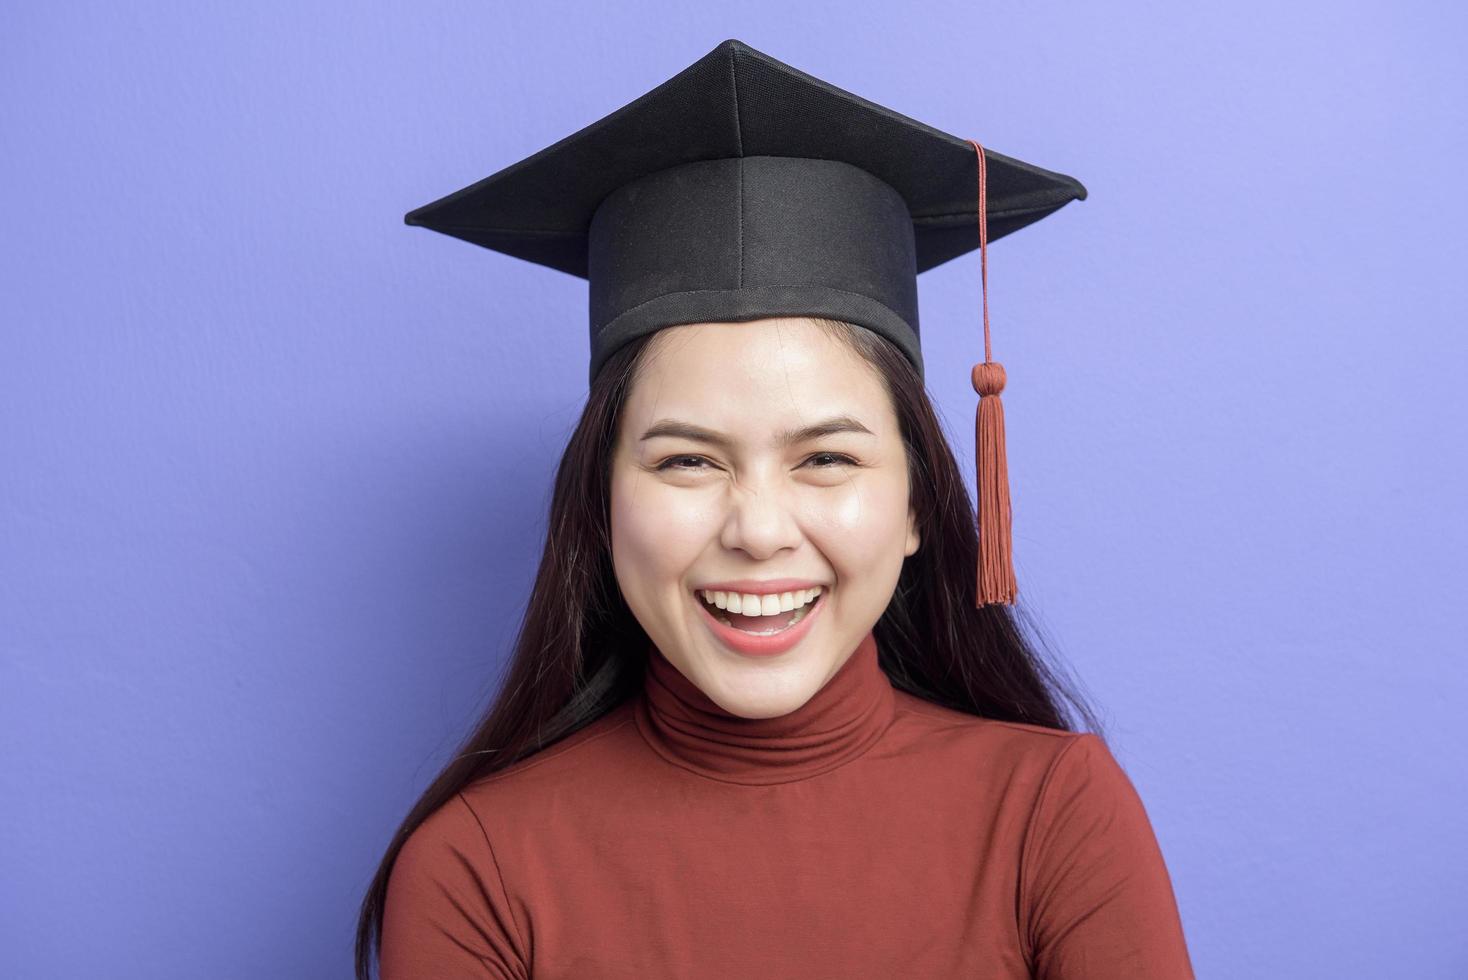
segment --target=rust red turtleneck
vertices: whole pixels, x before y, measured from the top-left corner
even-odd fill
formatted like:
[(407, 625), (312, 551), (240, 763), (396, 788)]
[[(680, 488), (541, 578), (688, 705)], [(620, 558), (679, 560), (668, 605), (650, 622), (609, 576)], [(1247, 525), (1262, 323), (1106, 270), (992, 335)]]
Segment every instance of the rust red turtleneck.
[(1097, 736), (978, 718), (936, 706), (891, 687), (870, 633), (826, 685), (798, 710), (774, 719), (744, 719), (725, 712), (653, 648), (640, 694), (554, 746), (469, 786), (433, 814), (409, 838), (393, 867), (383, 925), (382, 978), (690, 978), (1128, 978), (1170, 980), (1193, 977), (1168, 873), (1143, 805), (1127, 776)]

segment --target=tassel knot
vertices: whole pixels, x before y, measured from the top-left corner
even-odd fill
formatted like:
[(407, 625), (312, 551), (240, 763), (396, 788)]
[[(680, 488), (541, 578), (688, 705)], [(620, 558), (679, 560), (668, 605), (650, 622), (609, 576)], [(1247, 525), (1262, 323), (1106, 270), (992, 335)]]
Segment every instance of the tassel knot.
[(1006, 374), (1002, 365), (997, 362), (982, 362), (974, 365), (971, 374), (973, 389), (981, 396), (998, 395), (1003, 391), (1006, 381)]

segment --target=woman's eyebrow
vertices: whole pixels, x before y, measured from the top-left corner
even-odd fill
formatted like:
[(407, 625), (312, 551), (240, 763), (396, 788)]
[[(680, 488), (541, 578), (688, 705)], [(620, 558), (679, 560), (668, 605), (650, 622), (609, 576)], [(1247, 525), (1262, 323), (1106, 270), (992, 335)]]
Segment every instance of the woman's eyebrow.
[[(721, 433), (685, 421), (674, 419), (661, 419), (656, 422), (640, 437), (639, 442), (659, 437), (674, 437), (710, 444), (727, 449), (733, 445), (733, 440)], [(778, 436), (777, 444), (783, 447), (838, 433), (850, 432), (874, 435), (871, 431), (856, 419), (848, 415), (839, 415), (808, 426), (785, 431)]]

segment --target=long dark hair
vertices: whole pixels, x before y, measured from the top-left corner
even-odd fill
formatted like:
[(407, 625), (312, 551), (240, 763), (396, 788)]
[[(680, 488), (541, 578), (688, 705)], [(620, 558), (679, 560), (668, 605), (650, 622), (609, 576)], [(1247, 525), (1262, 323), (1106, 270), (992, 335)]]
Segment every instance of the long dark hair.
[[(427, 817), (473, 781), (507, 767), (591, 723), (640, 689), (649, 639), (622, 598), (613, 573), (609, 516), (609, 476), (620, 414), (655, 332), (617, 350), (599, 372), (557, 470), (543, 555), (512, 655), (495, 701), (398, 827), (363, 900), (356, 937), (356, 977), (371, 980), (372, 955), (379, 952), (386, 890), (393, 863), (407, 838)], [(1088, 704), (1029, 643), (1018, 620), (1033, 624), (1020, 605), (974, 607), (978, 543), (975, 513), (956, 461), (917, 372), (899, 349), (872, 331), (839, 321), (811, 318), (869, 362), (882, 378), (896, 413), (907, 456), (910, 491), (920, 534), (919, 549), (905, 560), (892, 600), (874, 628), (882, 667), (895, 687), (929, 701), (977, 716), (1075, 732), (1070, 707), (1086, 722), (1085, 728), (1106, 738)]]

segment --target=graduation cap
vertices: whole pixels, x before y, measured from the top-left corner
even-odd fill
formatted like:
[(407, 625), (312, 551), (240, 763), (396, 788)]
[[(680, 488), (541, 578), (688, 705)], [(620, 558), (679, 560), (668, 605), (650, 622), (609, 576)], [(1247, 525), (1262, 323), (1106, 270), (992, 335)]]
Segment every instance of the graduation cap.
[(731, 38), (636, 100), (521, 161), (406, 214), (404, 221), (589, 280), (590, 377), (593, 381), (612, 352), (637, 337), (683, 323), (743, 321), (776, 316), (818, 316), (855, 323), (893, 341), (922, 377), (916, 275), (978, 247), (983, 258), (985, 360), (971, 370), (979, 401), (976, 420), (980, 549), (976, 604), (1011, 603), (1017, 591), (1010, 559), (1010, 513), (1001, 403), (1005, 369), (989, 357), (986, 245), (1087, 195), (1081, 182), (954, 137), (798, 70)]

